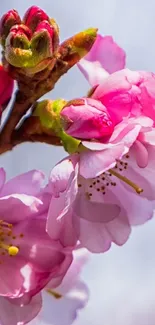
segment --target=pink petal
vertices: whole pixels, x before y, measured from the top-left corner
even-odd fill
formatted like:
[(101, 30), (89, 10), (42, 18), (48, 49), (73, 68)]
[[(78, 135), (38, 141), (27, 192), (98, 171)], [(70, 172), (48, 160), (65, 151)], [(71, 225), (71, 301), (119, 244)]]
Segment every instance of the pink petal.
[(50, 190), (52, 194), (57, 197), (60, 193), (61, 192), (65, 191), (67, 186), (68, 186), (68, 181), (74, 171), (74, 162), (75, 164), (78, 157), (75, 154), (74, 156), (65, 158), (53, 168), (51, 174), (50, 173), (49, 186), (49, 192)]
[[(73, 254), (74, 258), (72, 263), (65, 276), (61, 284), (56, 289), (56, 291), (60, 293), (62, 296), (66, 296), (66, 295), (76, 284), (79, 280), (80, 274), (82, 271), (82, 269), (86, 263), (87, 263), (89, 254), (87, 250), (83, 248), (82, 248), (74, 251)], [(48, 288), (52, 288), (49, 282), (47, 286)]]
[[(146, 167), (142, 168), (137, 165), (137, 150), (136, 152), (133, 146), (129, 152), (129, 159), (127, 159), (128, 165), (127, 169), (124, 172), (124, 176), (136, 183), (138, 187), (139, 187), (144, 190), (143, 191), (140, 195), (140, 197), (146, 198), (150, 200), (155, 200), (155, 181), (154, 183), (155, 173), (154, 165), (155, 157), (155, 148), (152, 146), (148, 145), (144, 147), (146, 147), (148, 154), (148, 163)], [(123, 186), (130, 192), (135, 193), (134, 189), (126, 184), (122, 182)], [(141, 164), (141, 161), (139, 161), (139, 164)]]
[(54, 240), (61, 242), (61, 244), (65, 247), (67, 246), (72, 247), (76, 245), (77, 239), (77, 234), (74, 228), (73, 220), (73, 216), (72, 209), (66, 210), (65, 212), (65, 194), (63, 194), (58, 198), (52, 198), (48, 214), (47, 225), (47, 231), (50, 237)]
[(33, 195), (33, 196), (37, 195), (41, 188), (44, 178), (44, 174), (41, 172), (37, 170), (33, 170), (26, 173), (25, 173), (13, 178), (7, 182), (3, 188), (2, 193), (1, 191), (1, 196), (7, 196), (14, 193), (17, 194), (22, 194)]
[(22, 292), (24, 281), (24, 279), (20, 271), (24, 266), (25, 264), (25, 259), (21, 257), (13, 256), (15, 257), (10, 257), (8, 254), (0, 258), (1, 263), (0, 272), (0, 295), (8, 297), (18, 297)]
[(116, 159), (121, 159), (122, 156), (127, 152), (127, 148), (122, 144), (118, 144), (111, 148), (101, 151), (85, 151), (80, 154), (80, 175), (81, 175), (86, 178), (92, 178), (97, 176), (101, 174), (105, 171), (109, 169), (114, 167), (116, 163)]
[(33, 215), (37, 214), (37, 213), (39, 209), (43, 202), (35, 197), (22, 194), (11, 194), (13, 195), (3, 196), (5, 197), (0, 197), (0, 203), (1, 219), (11, 223), (18, 222)]
[(154, 128), (149, 131), (147, 132), (141, 132), (139, 135), (138, 140), (142, 141), (140, 142), (145, 142), (147, 144), (153, 145), (154, 147), (155, 143), (155, 130)]
[(136, 160), (139, 167), (143, 168), (147, 167), (148, 163), (148, 152), (146, 148), (140, 141), (136, 140), (133, 146), (133, 147), (136, 152)]
[(10, 99), (13, 91), (14, 83), (13, 79), (9, 76), (9, 74), (5, 71), (3, 66), (1, 64), (0, 67), (0, 105), (5, 106), (8, 102)]
[(104, 80), (95, 90), (92, 96), (92, 98), (96, 99), (101, 101), (103, 105), (107, 108), (110, 115), (115, 123), (116, 124), (122, 121), (123, 117), (126, 117), (133, 112), (133, 115), (136, 116), (140, 114), (142, 109), (140, 100), (138, 98), (142, 92), (138, 86), (139, 82), (141, 82), (141, 74), (136, 71), (130, 71), (129, 69), (125, 69), (116, 72), (111, 75)]
[(87, 248), (90, 252), (95, 253), (99, 253), (104, 252), (110, 249), (111, 245), (111, 239), (110, 235), (107, 230), (104, 223), (94, 223), (87, 221), (89, 220), (81, 219), (80, 222), (80, 238), (79, 238), (82, 245)]
[(141, 129), (141, 125), (138, 124), (138, 120), (136, 125), (136, 119), (133, 120), (131, 124), (130, 121), (131, 120), (125, 120), (115, 126), (114, 131), (110, 138), (109, 138), (107, 143), (94, 142), (88, 141), (82, 141), (82, 144), (87, 148), (91, 150), (97, 151), (100, 150), (100, 151), (106, 149), (112, 148), (116, 145), (114, 144), (121, 144), (121, 143), (128, 147), (130, 147), (135, 141), (139, 134)]
[(1, 309), (0, 316), (0, 321), (1, 325), (16, 325), (18, 324), (23, 325), (29, 322), (34, 318), (36, 317), (40, 310), (42, 305), (42, 301), (41, 294), (36, 294), (32, 299), (27, 305), (20, 306), (15, 304), (16, 299), (9, 299), (1, 297), (0, 298), (0, 311)]
[(57, 286), (61, 281), (72, 261), (72, 253), (66, 255), (63, 251), (61, 245), (51, 240), (51, 239), (45, 231), (46, 221), (45, 215), (41, 217), (34, 219), (30, 221), (24, 221), (14, 227), (14, 233), (17, 234), (23, 233), (23, 238), (19, 238), (18, 235), (16, 240), (14, 240), (14, 245), (19, 245), (19, 252), (16, 257), (20, 258), (21, 255), (30, 266), (30, 272), (23, 273), (26, 279), (25, 284), (25, 290), (34, 294), (41, 290), (50, 280), (54, 280)]
[(32, 322), (30, 325), (36, 325), (40, 323), (40, 322), (44, 323), (47, 322), (48, 324), (57, 325), (71, 325), (73, 322), (77, 317), (79, 309), (84, 308), (88, 300), (88, 298), (89, 294), (87, 286), (83, 283), (84, 282), (78, 281), (74, 287), (70, 290), (68, 294), (59, 299), (55, 299), (52, 295), (44, 291), (43, 294), (43, 307), (40, 313), (37, 318), (37, 323)]
[(5, 170), (2, 168), (0, 168), (0, 190), (1, 192), (5, 183), (6, 177), (6, 175)]
[[(117, 202), (109, 203), (104, 203), (103, 194), (102, 197), (102, 202), (94, 202), (85, 198), (84, 194), (80, 194), (82, 195), (79, 195), (74, 206), (74, 210), (75, 210), (77, 216), (78, 216), (94, 223), (98, 222), (102, 223), (110, 222), (108, 221), (112, 220), (118, 216), (119, 216), (120, 210), (120, 208), (118, 204), (115, 203)], [(112, 200), (112, 195), (111, 198)]]
[(88, 54), (82, 59), (78, 65), (79, 68), (84, 75), (92, 86), (93, 86), (100, 83), (106, 78), (108, 74), (106, 73), (112, 73), (125, 67), (125, 58), (126, 56), (124, 50), (122, 49), (116, 44), (111, 36), (107, 36), (103, 37), (100, 35), (98, 35), (94, 45)]

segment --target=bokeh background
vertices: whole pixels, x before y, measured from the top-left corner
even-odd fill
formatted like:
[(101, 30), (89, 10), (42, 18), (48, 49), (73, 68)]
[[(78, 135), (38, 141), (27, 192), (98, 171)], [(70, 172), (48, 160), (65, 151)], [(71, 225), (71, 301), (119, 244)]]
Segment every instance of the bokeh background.
[[(84, 310), (80, 311), (79, 316), (73, 325), (155, 325), (155, 219), (143, 226), (135, 228), (127, 244), (120, 248), (113, 246), (109, 252), (103, 255), (93, 255), (83, 272), (83, 278), (88, 285), (91, 293), (90, 300), (87, 306)], [(126, 50), (127, 56), (127, 66), (132, 69), (136, 69), (147, 70), (155, 72), (155, 1), (153, 0), (94, 0), (54, 0), (0, 0), (0, 15), (13, 8), (17, 9), (22, 16), (26, 9), (32, 5), (37, 5), (43, 8), (48, 14), (56, 19), (60, 27), (61, 35), (61, 41), (77, 32), (89, 27), (98, 27), (101, 34), (113, 35), (114, 39)], [(49, 172), (56, 162), (62, 158), (65, 154), (62, 149), (42, 144), (24, 144), (14, 149), (11, 153), (7, 153), (0, 157), (0, 165), (6, 168), (8, 178), (29, 170), (35, 168), (43, 170), (48, 177)], [(45, 98), (56, 98), (61, 97), (69, 99), (84, 95), (88, 89), (88, 85), (76, 67), (60, 80), (53, 92), (45, 96)], [(50, 322), (45, 325), (52, 325)]]

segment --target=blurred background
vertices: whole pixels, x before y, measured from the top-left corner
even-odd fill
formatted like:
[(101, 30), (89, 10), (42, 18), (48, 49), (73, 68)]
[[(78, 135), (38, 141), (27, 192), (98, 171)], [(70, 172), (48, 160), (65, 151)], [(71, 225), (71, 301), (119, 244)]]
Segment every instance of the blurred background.
[[(120, 248), (113, 246), (109, 252), (103, 255), (93, 255), (83, 272), (83, 278), (88, 285), (90, 290), (90, 300), (86, 308), (79, 312), (79, 316), (73, 325), (155, 325), (155, 220), (134, 230), (127, 244)], [(101, 34), (112, 35), (119, 45), (125, 49), (127, 54), (127, 66), (131, 69), (147, 70), (155, 72), (155, 39), (154, 35), (155, 25), (154, 15), (155, 15), (155, 0), (94, 0), (70, 0), (66, 1), (62, 0), (53, 1), (49, 0), (30, 0), (24, 1), (14, 0), (1, 0), (0, 5), (0, 15), (13, 8), (23, 15), (26, 9), (32, 5), (37, 5), (46, 11), (48, 15), (56, 19), (60, 27), (61, 37), (61, 41), (73, 34), (89, 27), (98, 27)], [(43, 170), (48, 175), (51, 169), (65, 154), (62, 149), (42, 144), (24, 144), (14, 149), (11, 153), (7, 153), (0, 157), (0, 165), (6, 168), (8, 178), (29, 170), (35, 168)], [(53, 92), (45, 96), (45, 98), (64, 98), (69, 99), (86, 94), (89, 86), (75, 66), (69, 73), (60, 80)], [(44, 325), (54, 325), (49, 322)]]

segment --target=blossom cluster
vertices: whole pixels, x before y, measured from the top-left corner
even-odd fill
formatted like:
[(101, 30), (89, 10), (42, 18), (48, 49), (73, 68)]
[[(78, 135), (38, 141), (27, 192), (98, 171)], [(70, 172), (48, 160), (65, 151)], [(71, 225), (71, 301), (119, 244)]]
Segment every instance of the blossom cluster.
[[(117, 45), (111, 36), (102, 36), (98, 34), (95, 42), (88, 54), (78, 62), (78, 67), (89, 82), (91, 89), (85, 97), (77, 98), (70, 100), (44, 101), (33, 106), (31, 115), (23, 125), (24, 134), (36, 132), (60, 137), (61, 142), (68, 155), (52, 169), (47, 184), (43, 186), (44, 174), (37, 170), (33, 170), (7, 181), (4, 169), (0, 168), (0, 321), (1, 325), (7, 325), (26, 324), (36, 317), (40, 319), (45, 296), (48, 295), (51, 306), (63, 301), (65, 310), (64, 314), (57, 322), (54, 318), (54, 308), (51, 312), (51, 325), (70, 325), (76, 317), (77, 310), (86, 304), (88, 297), (88, 290), (85, 284), (81, 282), (79, 276), (82, 266), (86, 262), (88, 251), (94, 253), (103, 253), (109, 250), (112, 244), (120, 246), (125, 244), (129, 237), (133, 226), (141, 225), (153, 218), (155, 210), (155, 170), (154, 166), (155, 156), (155, 76), (152, 72), (140, 71), (132, 71), (125, 67), (126, 56), (124, 50)], [(55, 25), (43, 11), (35, 6), (27, 11), (22, 21), (16, 11), (11, 11), (3, 17), (0, 29), (5, 58), (11, 66), (20, 67), (27, 63), (27, 67), (35, 67), (54, 55), (58, 45), (58, 36)], [(1, 112), (11, 96), (13, 88), (13, 81), (1, 65), (0, 76), (0, 100)], [(41, 42), (40, 54), (35, 52)], [(60, 306), (63, 311), (63, 302)], [(70, 309), (67, 314), (67, 305)]]

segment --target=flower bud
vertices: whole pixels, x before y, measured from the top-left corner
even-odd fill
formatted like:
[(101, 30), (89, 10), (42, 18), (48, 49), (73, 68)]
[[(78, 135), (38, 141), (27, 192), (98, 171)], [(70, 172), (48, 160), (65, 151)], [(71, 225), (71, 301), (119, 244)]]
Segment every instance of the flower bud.
[(8, 75), (7, 71), (5, 71), (3, 66), (1, 64), (0, 67), (0, 105), (2, 108), (3, 111), (6, 107), (11, 97), (13, 90), (14, 82), (12, 78)]
[(5, 57), (8, 62), (12, 65), (16, 67), (22, 67), (27, 65), (28, 60), (30, 60), (32, 56), (32, 54), (30, 48), (30, 44), (31, 32), (27, 26), (23, 25), (16, 25), (11, 28), (11, 29), (6, 41)]
[(42, 21), (37, 27), (36, 31), (32, 35), (32, 31), (27, 26), (22, 24), (20, 25), (16, 25), (12, 27), (8, 36), (6, 40), (6, 46), (4, 55), (7, 61), (14, 67), (30, 69), (33, 71), (33, 74), (42, 70), (46, 67), (57, 49), (58, 45), (54, 40), (55, 30), (53, 26), (46, 21)]
[(77, 34), (65, 41), (61, 44), (59, 52), (60, 52), (62, 60), (68, 62), (69, 65), (71, 66), (76, 63), (84, 56), (89, 52), (95, 41), (97, 34), (97, 29), (93, 28), (91, 28)]
[(32, 51), (33, 51), (37, 54), (35, 55), (41, 56), (41, 58), (40, 60), (50, 57), (52, 57), (54, 49), (53, 46), (53, 42), (54, 30), (52, 26), (46, 21), (42, 21), (38, 26), (32, 38), (31, 45)]
[(17, 11), (15, 10), (11, 10), (2, 16), (2, 17), (0, 21), (0, 32), (1, 42), (4, 47), (5, 45), (5, 40), (9, 33), (12, 26), (16, 25), (21, 23), (21, 20), (19, 15)]
[(49, 22), (49, 18), (47, 14), (40, 8), (36, 6), (31, 6), (26, 12), (23, 19), (23, 23), (28, 26), (31, 30), (33, 32), (35, 31), (37, 27), (40, 22), (44, 21), (44, 20)]
[(107, 111), (105, 106), (102, 105), (99, 101), (88, 98), (82, 98), (84, 99), (79, 99), (68, 102), (61, 112), (61, 119), (62, 125), (66, 133), (73, 137), (80, 139), (97, 139), (109, 136), (113, 133), (114, 125)]

